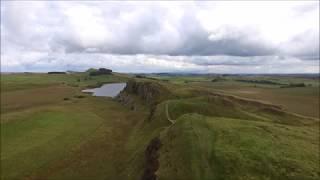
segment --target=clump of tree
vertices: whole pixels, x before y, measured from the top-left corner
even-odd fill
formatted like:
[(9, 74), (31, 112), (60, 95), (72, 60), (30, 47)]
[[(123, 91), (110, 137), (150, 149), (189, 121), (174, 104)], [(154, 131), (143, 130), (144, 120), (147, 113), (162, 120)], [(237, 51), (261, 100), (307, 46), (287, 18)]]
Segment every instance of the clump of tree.
[(306, 87), (306, 84), (302, 83), (290, 83), (290, 84), (282, 86), (280, 87), (283, 88), (288, 88), (301, 87)]
[(48, 74), (66, 74), (66, 72), (58, 72), (52, 71), (54, 72), (48, 72)]
[(110, 69), (103, 68), (95, 69), (92, 68), (86, 71), (88, 72), (90, 76), (107, 75), (111, 75), (112, 74), (112, 70)]
[(143, 75), (139, 75), (139, 74), (134, 77), (139, 78), (145, 78), (147, 77)]
[(282, 83), (277, 82), (266, 80), (254, 80), (242, 79), (238, 79), (235, 81), (242, 82), (250, 83), (259, 84), (263, 84), (278, 85), (285, 85)]

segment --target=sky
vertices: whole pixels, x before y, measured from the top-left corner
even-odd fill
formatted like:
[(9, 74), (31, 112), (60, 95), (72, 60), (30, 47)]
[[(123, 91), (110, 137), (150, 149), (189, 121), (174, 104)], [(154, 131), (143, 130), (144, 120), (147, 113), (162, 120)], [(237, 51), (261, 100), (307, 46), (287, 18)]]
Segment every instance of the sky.
[(167, 1), (157, 2), (135, 1), (123, 2), (99, 1), (59, 1), (55, 2), (45, 1), (1, 1), (1, 72), (24, 72), (28, 71), (37, 72), (75, 70), (81, 71), (91, 68), (105, 67), (118, 72), (140, 73), (163, 72), (216, 73), (319, 73), (319, 1), (211, 1), (207, 2), (191, 1), (184, 2), (180, 1), (172, 2)]

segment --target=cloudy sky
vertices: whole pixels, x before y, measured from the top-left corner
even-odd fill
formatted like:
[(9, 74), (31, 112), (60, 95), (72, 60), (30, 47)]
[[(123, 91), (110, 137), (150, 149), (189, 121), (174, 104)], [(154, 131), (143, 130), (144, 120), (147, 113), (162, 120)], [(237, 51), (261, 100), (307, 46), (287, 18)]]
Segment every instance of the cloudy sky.
[(89, 2), (82, 1), (78, 2), (20, 1), (11, 2), (1, 1), (1, 71), (39, 71), (82, 70), (92, 67), (107, 67), (119, 72), (184, 72), (207, 73), (317, 73), (319, 69), (319, 1), (269, 1), (220, 2), (216, 1), (206, 2), (103, 2), (99, 1)]

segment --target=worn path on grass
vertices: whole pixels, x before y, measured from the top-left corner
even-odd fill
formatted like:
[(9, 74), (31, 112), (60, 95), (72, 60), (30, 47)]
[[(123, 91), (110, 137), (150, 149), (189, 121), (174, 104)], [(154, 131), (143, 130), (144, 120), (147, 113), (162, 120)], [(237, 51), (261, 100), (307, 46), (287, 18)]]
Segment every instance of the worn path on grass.
[(175, 120), (171, 119), (169, 113), (169, 109), (168, 111), (169, 107), (168, 109), (169, 103), (170, 102), (166, 102), (166, 107), (165, 105), (166, 111), (166, 116), (169, 122), (170, 121), (173, 125), (175, 122)]

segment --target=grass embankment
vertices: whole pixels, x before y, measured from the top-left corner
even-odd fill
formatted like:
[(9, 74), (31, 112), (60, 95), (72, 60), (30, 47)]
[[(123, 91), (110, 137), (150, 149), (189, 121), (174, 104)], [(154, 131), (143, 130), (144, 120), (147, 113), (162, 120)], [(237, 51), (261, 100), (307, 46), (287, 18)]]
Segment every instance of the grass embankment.
[[(151, 147), (154, 138), (160, 137), (161, 145), (158, 156), (156, 152), (153, 162), (159, 162), (159, 168), (156, 168), (154, 174), (160, 179), (315, 179), (319, 178), (319, 157), (317, 153), (319, 149), (319, 120), (311, 119), (278, 109), (273, 105), (222, 95), (217, 97), (205, 96), (192, 98), (171, 100), (165, 101), (158, 105), (152, 119), (148, 122), (143, 123), (134, 139), (144, 139), (140, 143), (131, 162), (130, 167), (136, 164), (141, 164), (134, 168), (128, 168), (131, 175), (136, 173), (141, 174), (141, 168), (149, 168), (149, 164), (144, 164), (141, 156), (145, 155), (143, 147)], [(158, 167), (156, 163), (152, 167)], [(151, 144), (146, 144), (147, 140)], [(133, 144), (137, 142), (133, 140)]]
[[(159, 168), (156, 168), (154, 174), (160, 179), (319, 179), (319, 173), (319, 140), (319, 120), (298, 115), (293, 112), (288, 112), (286, 107), (221, 94), (212, 96), (216, 91), (201, 93), (202, 88), (184, 88), (179, 86), (174, 92), (180, 99), (174, 99), (165, 101), (158, 105), (154, 116), (148, 123), (144, 123), (139, 132), (144, 136), (148, 133), (150, 144), (143, 146), (148, 147), (152, 144), (154, 137), (160, 137), (161, 145), (158, 155), (154, 153), (159, 163)], [(136, 157), (144, 156), (142, 148), (136, 152)], [(179, 96), (179, 91), (184, 92)], [(144, 142), (149, 140), (145, 137)]]

